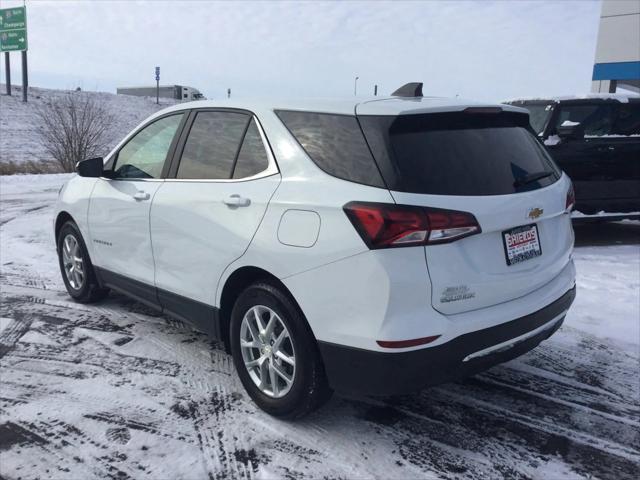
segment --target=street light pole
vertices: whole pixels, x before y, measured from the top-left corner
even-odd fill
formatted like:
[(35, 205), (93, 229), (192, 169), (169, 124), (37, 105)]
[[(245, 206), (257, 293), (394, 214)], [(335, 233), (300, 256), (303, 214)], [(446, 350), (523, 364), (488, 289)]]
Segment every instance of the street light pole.
[(356, 76), (354, 82), (354, 96), (358, 95), (357, 94), (357, 82), (359, 78), (359, 76)]
[[(159, 104), (159, 89), (160, 71), (160, 67), (156, 65), (155, 69), (156, 89), (156, 104)], [(181, 97), (183, 96), (181, 95), (180, 95)]]

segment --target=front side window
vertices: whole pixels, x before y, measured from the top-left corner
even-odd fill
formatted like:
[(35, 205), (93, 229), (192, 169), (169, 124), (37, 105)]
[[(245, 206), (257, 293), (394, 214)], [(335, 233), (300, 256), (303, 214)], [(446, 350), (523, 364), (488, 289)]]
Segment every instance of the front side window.
[(584, 134), (590, 136), (601, 136), (611, 134), (614, 117), (613, 105), (600, 103), (598, 104), (591, 104), (561, 105), (559, 113), (556, 119), (555, 127), (557, 128), (567, 121), (580, 124), (584, 130)]
[(190, 130), (182, 154), (176, 177), (182, 179), (231, 179), (234, 163), (239, 150), (242, 139), (250, 119), (248, 115), (241, 113), (217, 111), (203, 111), (197, 113)]
[(113, 178), (126, 179), (137, 179), (160, 178), (165, 161), (173, 140), (180, 124), (183, 114), (177, 114), (162, 118), (145, 127), (127, 142), (119, 151), (115, 162)]

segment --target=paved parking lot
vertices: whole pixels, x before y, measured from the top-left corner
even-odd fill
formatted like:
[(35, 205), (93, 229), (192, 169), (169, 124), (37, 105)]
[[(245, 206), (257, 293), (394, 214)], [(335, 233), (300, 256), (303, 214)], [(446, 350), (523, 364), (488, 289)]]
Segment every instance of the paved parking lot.
[(182, 324), (150, 312), (141, 305), (116, 295), (95, 306), (75, 304), (67, 297), (58, 274), (51, 230), (52, 205), (64, 176), (25, 177), (0, 181), (0, 249), (2, 302), (0, 308), (0, 477), (8, 479), (33, 477), (81, 479), (98, 478), (424, 478), (637, 478), (640, 467), (640, 410), (638, 333), (640, 294), (640, 223), (578, 226), (577, 231), (578, 298), (562, 329), (530, 354), (467, 380), (430, 389), (415, 395), (381, 400), (334, 398), (322, 410), (297, 423), (282, 422), (265, 415), (253, 405), (235, 376), (230, 357)]

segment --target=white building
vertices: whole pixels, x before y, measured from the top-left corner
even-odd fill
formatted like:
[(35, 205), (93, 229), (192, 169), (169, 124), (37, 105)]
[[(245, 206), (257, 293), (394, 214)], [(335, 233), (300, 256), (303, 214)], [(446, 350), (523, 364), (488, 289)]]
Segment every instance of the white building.
[(640, 0), (603, 0), (592, 80), (592, 92), (613, 93), (620, 89), (640, 91)]

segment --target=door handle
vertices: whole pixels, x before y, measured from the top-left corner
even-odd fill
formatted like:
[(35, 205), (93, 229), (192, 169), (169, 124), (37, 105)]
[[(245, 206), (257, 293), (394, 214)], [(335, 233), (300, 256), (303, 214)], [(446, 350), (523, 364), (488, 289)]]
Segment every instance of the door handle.
[(249, 198), (242, 197), (238, 194), (231, 194), (222, 201), (228, 206), (233, 207), (244, 207), (249, 206), (251, 202)]
[(135, 200), (140, 201), (147, 200), (150, 198), (150, 194), (144, 191), (140, 190), (134, 194), (133, 197)]

